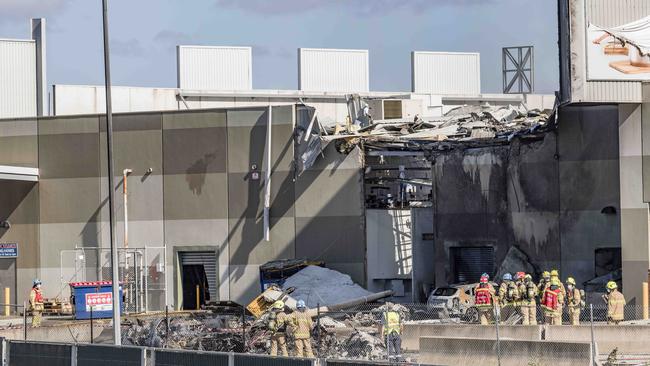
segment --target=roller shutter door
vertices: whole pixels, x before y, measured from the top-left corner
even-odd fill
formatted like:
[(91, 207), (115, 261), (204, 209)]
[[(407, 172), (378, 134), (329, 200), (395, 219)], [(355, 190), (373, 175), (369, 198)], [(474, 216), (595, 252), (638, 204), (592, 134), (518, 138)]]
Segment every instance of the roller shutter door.
[(195, 252), (180, 252), (179, 255), (181, 265), (203, 265), (205, 270), (208, 282), (210, 297), (211, 300), (218, 300), (217, 277), (217, 271), (216, 252), (212, 251), (197, 251)]
[(495, 261), (494, 248), (485, 246), (483, 247), (452, 247), (450, 250), (454, 283), (474, 283), (478, 282), (482, 273), (487, 273), (493, 277), (495, 266)]

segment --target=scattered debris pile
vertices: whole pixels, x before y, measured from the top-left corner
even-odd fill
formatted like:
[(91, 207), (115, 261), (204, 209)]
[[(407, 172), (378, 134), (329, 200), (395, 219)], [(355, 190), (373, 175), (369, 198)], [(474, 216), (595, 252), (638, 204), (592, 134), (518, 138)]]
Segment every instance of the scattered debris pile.
[(352, 281), (351, 277), (347, 275), (334, 270), (317, 266), (308, 266), (292, 276), (286, 279), (283, 285), (283, 290), (290, 288), (294, 288), (291, 297), (297, 300), (304, 300), (308, 308), (338, 304), (354, 299), (371, 295), (373, 294)]
[(425, 121), (417, 117), (412, 121), (400, 120), (396, 121), (390, 120), (375, 121), (366, 127), (350, 132), (346, 131), (337, 135), (330, 135), (321, 137), (325, 141), (343, 139), (353, 145), (362, 142), (372, 145), (378, 145), (384, 148), (419, 148), (445, 141), (453, 141), (462, 142), (488, 140), (509, 141), (515, 136), (535, 132), (546, 125), (552, 112), (548, 110), (531, 110), (525, 111), (520, 108), (512, 106), (503, 107), (467, 105), (453, 109), (441, 117), (431, 118)]

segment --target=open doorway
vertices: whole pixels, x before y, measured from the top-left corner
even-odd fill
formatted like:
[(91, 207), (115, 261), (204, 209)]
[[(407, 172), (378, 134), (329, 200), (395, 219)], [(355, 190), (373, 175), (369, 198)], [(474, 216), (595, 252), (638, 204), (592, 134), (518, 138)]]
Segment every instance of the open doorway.
[(180, 252), (179, 257), (181, 268), (182, 292), (183, 296), (182, 305), (182, 310), (194, 310), (199, 309), (210, 300), (217, 300), (210, 294), (216, 292), (216, 256), (215, 252)]

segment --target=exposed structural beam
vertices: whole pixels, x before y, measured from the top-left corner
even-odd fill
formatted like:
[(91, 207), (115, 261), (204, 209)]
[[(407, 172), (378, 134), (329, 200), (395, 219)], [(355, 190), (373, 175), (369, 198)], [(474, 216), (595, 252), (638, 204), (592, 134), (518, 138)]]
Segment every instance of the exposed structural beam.
[(271, 185), (271, 180), (272, 158), (271, 156), (272, 150), (271, 146), (272, 142), (272, 106), (268, 106), (267, 123), (266, 161), (265, 178), (264, 212), (264, 238), (266, 242), (270, 241), (270, 207)]
[(33, 18), (31, 21), (31, 38), (35, 41), (36, 51), (36, 94), (37, 116), (44, 116), (48, 115), (48, 110), (47, 105), (48, 99), (48, 93), (46, 69), (46, 20), (43, 18)]

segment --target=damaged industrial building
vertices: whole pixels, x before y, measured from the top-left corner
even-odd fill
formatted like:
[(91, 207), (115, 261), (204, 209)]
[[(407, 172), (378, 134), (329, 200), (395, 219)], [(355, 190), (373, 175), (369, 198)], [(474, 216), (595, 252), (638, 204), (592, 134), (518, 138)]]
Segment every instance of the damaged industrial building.
[[(412, 52), (413, 89), (409, 92), (371, 92), (368, 77), (368, 51), (356, 50), (299, 49), (299, 90), (252, 90), (250, 47), (178, 47), (178, 88), (115, 87), (115, 158), (116, 228), (128, 312), (199, 308), (211, 302), (249, 303), (270, 285), (290, 277), (265, 278), (265, 263), (295, 259), (314, 262), (347, 276), (371, 294), (390, 290), (393, 302), (422, 303), (434, 287), (476, 282), (483, 272), (497, 277), (506, 272), (525, 271), (537, 277), (544, 270), (555, 268), (597, 294), (609, 279), (619, 280), (630, 301), (640, 301), (640, 280), (647, 276), (647, 261), (626, 253), (626, 245), (647, 249), (647, 232), (637, 229), (648, 206), (626, 188), (643, 186), (640, 162), (642, 99), (640, 82), (629, 100), (621, 102), (589, 90), (596, 81), (569, 79), (571, 85), (556, 96), (528, 94), (487, 94), (480, 92), (480, 59), (477, 53)], [(101, 101), (104, 89), (96, 86), (53, 85), (52, 116), (42, 104), (43, 80), (37, 79), (24, 110), (3, 110), (0, 126), (0, 199), (2, 214), (1, 242), (17, 244), (19, 254), (0, 269), (13, 298), (22, 301), (32, 278), (42, 278), (46, 297), (69, 297), (69, 282), (100, 281), (110, 277), (104, 116)], [(207, 52), (224, 62), (223, 70), (212, 70), (201, 54)], [(38, 33), (32, 42), (9, 42), (11, 47), (44, 47)], [(236, 77), (220, 78), (198, 78), (192, 75), (222, 72)], [(435, 74), (452, 74), (452, 82), (439, 81)], [(580, 98), (578, 83), (592, 93)], [(564, 65), (574, 61), (564, 49)], [(349, 67), (343, 81), (338, 68)], [(339, 67), (326, 62), (336, 56)]]

